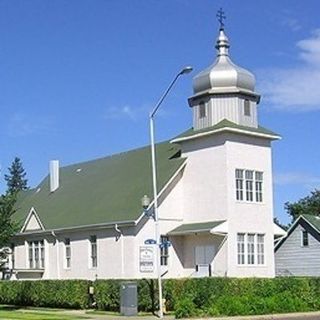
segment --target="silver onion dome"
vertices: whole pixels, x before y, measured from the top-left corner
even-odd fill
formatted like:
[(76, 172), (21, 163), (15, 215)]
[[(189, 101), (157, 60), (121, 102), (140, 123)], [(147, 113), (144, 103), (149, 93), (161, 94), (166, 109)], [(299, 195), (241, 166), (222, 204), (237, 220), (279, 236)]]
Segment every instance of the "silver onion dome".
[(207, 92), (218, 93), (223, 93), (242, 92), (256, 95), (255, 91), (255, 78), (252, 73), (236, 65), (230, 59), (228, 50), (230, 46), (229, 41), (225, 33), (223, 28), (220, 28), (215, 48), (217, 49), (217, 56), (215, 62), (210, 66), (201, 72), (193, 78), (193, 86), (194, 94), (198, 94)]

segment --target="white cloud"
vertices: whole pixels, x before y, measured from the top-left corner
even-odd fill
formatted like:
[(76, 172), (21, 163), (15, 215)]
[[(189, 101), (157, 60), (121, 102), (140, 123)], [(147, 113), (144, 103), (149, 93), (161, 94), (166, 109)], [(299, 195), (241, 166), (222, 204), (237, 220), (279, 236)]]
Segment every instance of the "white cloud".
[(128, 119), (132, 121), (136, 121), (140, 118), (142, 118), (148, 116), (148, 109), (145, 107), (136, 107), (136, 108), (129, 105), (123, 105), (125, 106), (115, 107), (108, 107), (105, 111), (103, 117), (103, 118), (107, 120), (112, 119), (116, 120), (119, 119), (124, 119), (124, 118)]
[(19, 137), (37, 134), (45, 133), (51, 131), (53, 127), (53, 120), (51, 117), (38, 115), (36, 116), (32, 115), (28, 115), (24, 113), (17, 112), (12, 115), (9, 119), (7, 125), (7, 135), (11, 137)]
[(310, 174), (295, 172), (288, 172), (286, 173), (281, 173), (275, 174), (274, 178), (274, 182), (275, 184), (283, 186), (288, 185), (301, 185), (309, 189), (313, 189), (319, 187), (320, 185), (320, 177), (311, 175)]
[(288, 27), (293, 31), (297, 31), (301, 29), (302, 28), (298, 20), (294, 18), (290, 17), (284, 17), (281, 22), (283, 26), (287, 26)]
[(320, 78), (320, 29), (318, 29), (313, 31), (311, 37), (297, 42), (296, 45), (299, 51), (298, 54), (299, 63), (296, 67), (265, 70), (260, 74), (259, 78), (262, 79), (260, 86), (267, 102), (276, 108), (284, 110), (297, 111), (302, 112), (300, 111), (320, 110), (320, 92), (319, 88)]

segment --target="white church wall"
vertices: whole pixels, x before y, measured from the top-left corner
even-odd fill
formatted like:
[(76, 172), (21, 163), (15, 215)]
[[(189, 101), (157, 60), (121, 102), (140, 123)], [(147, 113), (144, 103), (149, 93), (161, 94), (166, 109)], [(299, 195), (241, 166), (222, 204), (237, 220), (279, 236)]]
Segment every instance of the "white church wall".
[[(229, 232), (228, 259), (229, 263), (228, 272), (228, 276), (244, 277), (249, 276), (274, 277), (274, 261), (273, 218), (272, 164), (270, 142), (262, 139), (242, 136), (238, 136), (234, 134), (230, 134), (227, 144), (227, 169), (228, 201), (228, 214)], [(265, 234), (265, 265), (261, 265), (245, 266), (237, 264), (237, 233), (244, 233)], [(263, 202), (249, 202), (236, 200), (235, 173), (235, 169), (246, 169), (259, 171), (263, 171)]]

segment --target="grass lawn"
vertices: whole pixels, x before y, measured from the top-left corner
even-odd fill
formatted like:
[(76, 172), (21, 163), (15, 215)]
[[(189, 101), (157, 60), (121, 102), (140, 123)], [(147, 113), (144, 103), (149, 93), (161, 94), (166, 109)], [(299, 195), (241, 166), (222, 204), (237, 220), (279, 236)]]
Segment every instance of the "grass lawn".
[(84, 319), (88, 319), (88, 317), (77, 315), (67, 315), (60, 311), (51, 311), (53, 310), (48, 311), (38, 310), (40, 311), (29, 309), (23, 309), (11, 307), (7, 307), (1, 306), (0, 309), (0, 319), (3, 320), (11, 319), (18, 320), (71, 320)]

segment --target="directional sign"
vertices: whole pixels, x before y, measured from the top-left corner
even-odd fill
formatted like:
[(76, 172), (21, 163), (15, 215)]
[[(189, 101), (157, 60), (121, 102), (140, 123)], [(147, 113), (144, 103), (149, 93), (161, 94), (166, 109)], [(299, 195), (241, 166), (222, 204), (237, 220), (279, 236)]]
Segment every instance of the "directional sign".
[(152, 239), (148, 239), (146, 240), (145, 240), (144, 244), (149, 245), (156, 244), (156, 240)]

